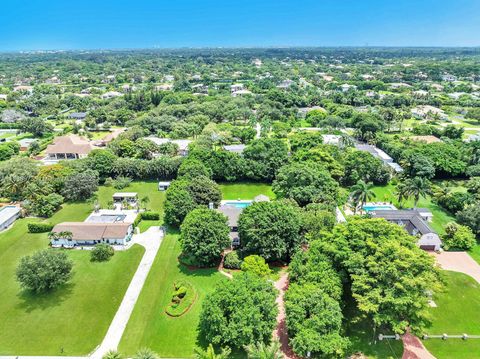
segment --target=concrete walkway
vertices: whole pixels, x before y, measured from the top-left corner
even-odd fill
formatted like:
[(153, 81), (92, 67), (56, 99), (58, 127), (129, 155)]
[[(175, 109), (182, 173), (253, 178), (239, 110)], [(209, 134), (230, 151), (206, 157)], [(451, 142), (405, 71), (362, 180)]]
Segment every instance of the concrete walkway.
[(121, 303), (110, 325), (106, 335), (98, 348), (89, 357), (93, 359), (99, 359), (110, 350), (117, 350), (119, 344), (127, 324), (144, 284), (157, 253), (163, 238), (163, 232), (160, 227), (150, 227), (147, 231), (133, 236), (132, 241), (145, 247), (145, 253), (133, 277)]
[(447, 270), (459, 272), (466, 274), (470, 276), (480, 283), (480, 265), (466, 252), (444, 252), (440, 253), (431, 253), (436, 259), (437, 263), (441, 266), (442, 269)]

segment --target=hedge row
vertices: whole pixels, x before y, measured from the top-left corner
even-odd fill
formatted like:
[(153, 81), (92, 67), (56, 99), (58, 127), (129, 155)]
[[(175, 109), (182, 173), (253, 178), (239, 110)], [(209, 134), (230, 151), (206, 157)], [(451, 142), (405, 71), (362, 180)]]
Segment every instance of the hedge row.
[(31, 233), (40, 233), (51, 232), (54, 226), (53, 224), (47, 223), (38, 223), (32, 222), (34, 223), (28, 223), (27, 228), (28, 226), (28, 232)]
[(145, 211), (147, 212), (142, 212), (141, 215), (142, 220), (159, 220), (160, 218), (160, 214), (157, 212), (149, 211)]

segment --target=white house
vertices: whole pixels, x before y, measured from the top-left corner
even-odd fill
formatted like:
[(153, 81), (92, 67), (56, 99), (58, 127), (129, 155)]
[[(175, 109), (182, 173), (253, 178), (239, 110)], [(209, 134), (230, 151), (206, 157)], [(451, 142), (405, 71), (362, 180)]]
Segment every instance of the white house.
[(160, 145), (168, 143), (173, 143), (177, 145), (178, 147), (178, 155), (182, 156), (186, 156), (188, 153), (188, 148), (189, 144), (193, 141), (186, 139), (179, 139), (175, 140), (167, 138), (160, 138), (152, 136), (148, 137), (145, 138), (153, 142), (158, 145)]
[(133, 227), (131, 223), (101, 223), (79, 222), (65, 222), (57, 224), (53, 229), (52, 234), (51, 245), (55, 247), (63, 247), (72, 248), (81, 245), (93, 245), (103, 243), (121, 245), (126, 245), (131, 239), (133, 232)]
[(12, 225), (15, 220), (20, 216), (20, 207), (14, 206), (3, 206), (5, 207), (0, 207), (0, 231), (5, 229)]
[(110, 91), (101, 95), (101, 98), (104, 99), (109, 99), (123, 96), (123, 94), (119, 92), (115, 91)]

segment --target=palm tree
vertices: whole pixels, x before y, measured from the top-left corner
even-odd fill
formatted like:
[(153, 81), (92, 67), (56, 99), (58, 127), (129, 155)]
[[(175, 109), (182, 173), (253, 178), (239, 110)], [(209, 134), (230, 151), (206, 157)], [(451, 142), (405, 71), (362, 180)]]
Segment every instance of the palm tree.
[(255, 344), (251, 344), (245, 347), (247, 354), (249, 359), (280, 359), (284, 357), (280, 349), (281, 348), (280, 343), (277, 338), (268, 345), (264, 344), (263, 342), (259, 342)]
[(102, 359), (121, 359), (124, 357), (117, 351), (113, 350), (109, 350), (106, 354), (103, 355)]
[(214, 349), (212, 344), (209, 344), (208, 348), (206, 350), (198, 349), (195, 350), (195, 358), (198, 359), (227, 359), (229, 356), (231, 352), (230, 348), (222, 348), (222, 350), (220, 354), (215, 353), (215, 349)]
[(397, 187), (399, 198), (409, 198), (413, 197), (414, 203), (414, 209), (416, 209), (420, 197), (425, 197), (431, 193), (431, 183), (426, 179), (422, 177), (413, 177), (415, 178), (410, 178), (406, 180), (402, 184)]
[(355, 214), (360, 204), (362, 208), (368, 201), (369, 201), (375, 197), (375, 193), (370, 189), (371, 185), (366, 183), (362, 179), (355, 184), (355, 185), (351, 187), (350, 198), (354, 206), (354, 212)]
[(159, 359), (157, 354), (150, 349), (146, 348), (144, 348), (137, 351), (138, 352), (134, 355), (133, 359)]
[(145, 210), (147, 209), (147, 206), (150, 201), (150, 199), (148, 195), (147, 195), (143, 197), (140, 201)]

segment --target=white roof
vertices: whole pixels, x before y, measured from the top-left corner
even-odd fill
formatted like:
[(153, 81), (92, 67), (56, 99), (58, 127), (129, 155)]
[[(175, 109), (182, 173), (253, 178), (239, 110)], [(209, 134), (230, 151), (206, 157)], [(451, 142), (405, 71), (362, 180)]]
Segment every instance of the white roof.
[(187, 139), (180, 139), (174, 140), (167, 138), (160, 138), (152, 136), (148, 137), (145, 138), (153, 142), (158, 145), (159, 145), (171, 142), (172, 143), (177, 144), (180, 150), (186, 150), (188, 146), (192, 141)]
[(114, 193), (112, 197), (119, 197), (123, 198), (130, 197), (136, 197), (137, 195), (137, 193), (133, 192), (116, 192), (118, 193)]
[(0, 224), (2, 224), (8, 221), (9, 220), (13, 217), (17, 216), (20, 211), (20, 208), (16, 206), (6, 206), (0, 208)]

